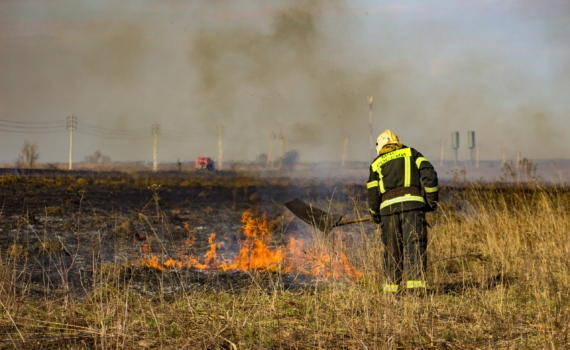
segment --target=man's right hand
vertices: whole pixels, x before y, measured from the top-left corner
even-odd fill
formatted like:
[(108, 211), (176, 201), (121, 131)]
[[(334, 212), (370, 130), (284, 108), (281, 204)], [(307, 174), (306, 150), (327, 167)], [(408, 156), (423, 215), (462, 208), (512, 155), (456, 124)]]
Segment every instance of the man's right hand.
[(426, 206), (426, 212), (432, 212), (437, 210), (439, 206), (440, 205), (436, 202), (431, 202), (433, 203), (428, 203)]

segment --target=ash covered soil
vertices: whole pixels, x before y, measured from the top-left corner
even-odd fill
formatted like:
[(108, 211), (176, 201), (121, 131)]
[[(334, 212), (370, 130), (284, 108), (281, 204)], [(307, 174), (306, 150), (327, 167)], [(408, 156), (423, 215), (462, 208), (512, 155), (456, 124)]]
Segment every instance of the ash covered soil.
[(159, 270), (143, 266), (139, 261), (151, 255), (156, 256), (162, 261), (177, 255), (188, 240), (194, 238), (190, 253), (201, 261), (209, 248), (208, 237), (215, 232), (219, 251), (237, 252), (243, 236), (241, 217), (247, 209), (260, 217), (266, 214), (274, 246), (283, 244), (290, 235), (315, 235), (314, 230), (292, 216), (282, 204), (294, 198), (299, 198), (324, 208), (351, 216), (357, 212), (366, 215), (364, 186), (337, 180), (320, 180), (219, 172), (157, 173), (29, 171), (15, 175), (5, 171), (0, 177), (0, 257), (17, 276), (21, 292), (40, 295), (84, 294), (93, 288), (96, 280), (100, 282), (106, 274), (132, 281), (132, 289), (153, 295), (159, 292), (166, 294), (194, 288), (235, 289), (250, 283), (254, 274), (273, 288), (276, 280), (286, 288), (302, 288), (304, 284), (313, 282), (310, 277), (297, 275), (275, 278), (275, 273), (256, 274), (251, 272), (231, 271), (224, 272), (192, 269)]

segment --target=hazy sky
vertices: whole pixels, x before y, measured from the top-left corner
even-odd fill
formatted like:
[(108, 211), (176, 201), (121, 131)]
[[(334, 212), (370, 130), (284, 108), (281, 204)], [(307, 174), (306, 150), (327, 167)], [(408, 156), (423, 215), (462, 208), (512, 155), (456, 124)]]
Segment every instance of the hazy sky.
[(368, 95), (374, 95), (373, 116), (375, 136), (387, 127), (401, 136), (402, 141), (431, 158), (439, 158), (441, 139), (446, 138), (446, 154), (451, 158), (450, 133), (456, 130), (461, 133), (460, 157), (467, 158), (466, 131), (476, 131), (482, 159), (500, 159), (502, 147), (511, 158), (520, 150), (524, 158), (566, 158), (570, 147), (570, 0), (485, 0), (285, 1), (167, 1), (1, 0), (0, 11), (0, 161), (14, 161), (25, 139), (39, 143), (41, 162), (67, 161), (69, 141), (65, 125), (67, 116), (72, 114), (78, 118), (78, 130), (74, 137), (74, 161), (80, 161), (98, 149), (116, 161), (152, 159), (151, 125), (157, 121), (163, 130), (159, 138), (159, 161), (191, 160), (199, 156), (217, 157), (217, 125), (223, 125), (224, 159), (251, 160), (269, 149), (269, 134), (283, 128), (285, 151), (297, 149), (303, 160), (340, 160), (345, 137), (349, 138), (348, 160), (369, 160)]

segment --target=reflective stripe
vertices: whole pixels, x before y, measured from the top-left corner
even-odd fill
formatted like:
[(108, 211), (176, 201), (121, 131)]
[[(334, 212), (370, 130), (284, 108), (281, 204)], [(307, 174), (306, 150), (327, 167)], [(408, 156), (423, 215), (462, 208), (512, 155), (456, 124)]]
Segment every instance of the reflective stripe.
[(404, 187), (410, 187), (411, 177), (411, 157), (405, 157), (404, 179)]
[(437, 186), (435, 187), (424, 187), (425, 192), (428, 193), (433, 193), (438, 191), (438, 187)]
[(373, 171), (378, 172), (379, 167), (380, 168), (386, 163), (392, 160), (399, 158), (407, 157), (411, 157), (411, 150), (410, 148), (406, 148), (387, 153), (377, 158), (371, 165)]
[[(379, 189), (381, 194), (385, 193), (386, 191), (384, 187), (382, 171), (382, 166), (388, 162), (395, 159), (402, 158), (406, 158), (407, 162), (407, 170), (409, 167), (409, 157), (411, 157), (411, 148), (406, 148), (387, 153), (377, 158), (371, 165), (372, 170), (378, 173), (379, 177)], [(405, 174), (409, 174), (410, 172), (408, 169)], [(408, 180), (412, 175), (408, 175)]]
[(384, 284), (383, 289), (384, 292), (393, 293), (397, 293), (399, 288), (399, 285), (397, 284)]
[(371, 181), (367, 183), (367, 188), (369, 189), (374, 187), (378, 187), (378, 181)]
[(408, 280), (406, 284), (406, 288), (410, 289), (415, 288), (425, 288), (425, 282), (421, 280)]
[(428, 160), (424, 157), (418, 157), (416, 160), (416, 165), (419, 170), (420, 166), (423, 161), (427, 161)]
[(379, 186), (379, 190), (381, 194), (385, 193), (386, 191), (384, 185), (382, 172), (381, 174), (381, 169), (380, 167), (378, 172), (379, 176), (379, 180), (378, 182)]
[(369, 212), (374, 215), (377, 215), (378, 213), (371, 209), (369, 209)]
[(419, 196), (406, 195), (388, 200), (387, 200), (381, 203), (380, 208), (381, 209), (393, 204), (398, 203), (410, 201), (416, 201), (421, 202), (425, 204), (425, 202), (424, 198), (420, 196)]

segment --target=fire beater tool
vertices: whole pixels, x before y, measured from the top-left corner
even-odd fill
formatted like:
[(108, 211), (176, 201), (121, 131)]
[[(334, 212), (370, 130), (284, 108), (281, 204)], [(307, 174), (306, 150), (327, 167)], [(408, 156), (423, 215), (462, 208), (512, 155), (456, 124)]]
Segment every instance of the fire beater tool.
[(362, 222), (370, 221), (372, 217), (366, 217), (355, 219), (350, 219), (344, 220), (342, 215), (330, 213), (306, 203), (297, 198), (284, 204), (295, 216), (296, 216), (313, 227), (328, 235), (333, 228), (350, 224)]
[[(371, 221), (371, 217), (365, 217), (354, 219), (349, 219), (343, 220), (343, 216), (338, 214), (330, 213), (306, 203), (297, 198), (284, 204), (285, 206), (296, 216), (305, 222), (321, 231), (327, 235), (330, 233), (333, 228), (350, 224)], [(426, 220), (426, 226), (430, 228), (432, 227)]]

